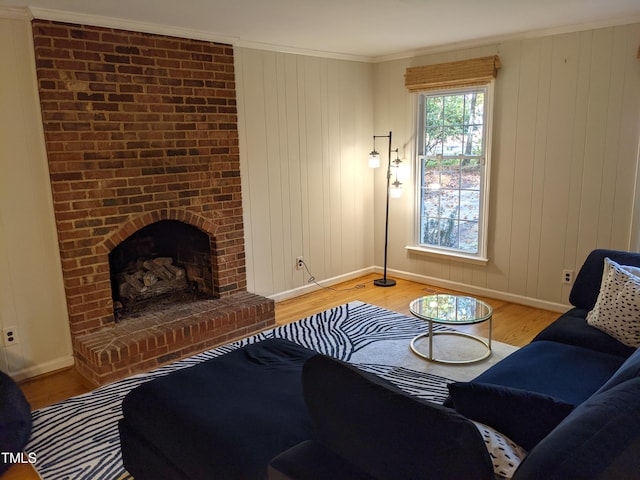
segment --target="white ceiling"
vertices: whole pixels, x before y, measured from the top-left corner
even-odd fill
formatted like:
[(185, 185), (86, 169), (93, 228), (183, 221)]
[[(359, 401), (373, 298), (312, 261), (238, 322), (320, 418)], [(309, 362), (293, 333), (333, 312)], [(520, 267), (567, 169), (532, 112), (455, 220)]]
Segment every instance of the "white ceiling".
[(640, 21), (640, 0), (0, 0), (0, 7), (31, 7), (35, 17), (133, 29), (215, 40), (249, 47), (368, 60), (399, 56), (412, 52), (432, 50), (453, 44), (472, 44), (525, 34), (552, 33), (628, 23)]

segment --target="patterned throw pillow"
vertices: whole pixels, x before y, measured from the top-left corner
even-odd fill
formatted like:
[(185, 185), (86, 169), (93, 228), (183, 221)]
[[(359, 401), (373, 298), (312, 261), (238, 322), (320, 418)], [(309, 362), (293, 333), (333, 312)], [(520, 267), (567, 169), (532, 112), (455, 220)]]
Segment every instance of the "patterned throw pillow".
[(588, 324), (595, 327), (608, 334), (627, 346), (640, 347), (640, 269), (628, 266), (622, 266), (606, 257), (600, 291), (595, 306), (587, 315)]
[(497, 479), (510, 479), (519, 465), (525, 457), (527, 453), (524, 449), (505, 436), (501, 434), (492, 428), (482, 423), (473, 421), (474, 424), (482, 436), (494, 466), (494, 472)]

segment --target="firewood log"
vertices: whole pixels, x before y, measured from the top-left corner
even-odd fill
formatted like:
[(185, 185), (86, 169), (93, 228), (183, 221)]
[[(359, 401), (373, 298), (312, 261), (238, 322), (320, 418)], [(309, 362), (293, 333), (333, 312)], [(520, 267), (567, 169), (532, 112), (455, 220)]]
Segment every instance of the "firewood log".
[[(131, 285), (137, 292), (143, 292), (147, 290), (147, 286), (144, 285), (141, 280), (137, 279), (137, 272), (131, 275), (124, 273), (123, 278), (127, 284)], [(143, 274), (139, 276), (141, 278)]]
[(165, 280), (170, 280), (175, 276), (162, 265), (149, 260), (143, 263), (144, 268), (150, 271), (159, 277)]
[(159, 280), (158, 276), (153, 273), (153, 272), (148, 271), (146, 272), (145, 272), (142, 278), (143, 284), (146, 286), (151, 286), (157, 283)]
[(171, 271), (175, 278), (178, 279), (185, 277), (185, 269), (176, 266), (171, 264), (165, 264), (164, 266), (167, 270)]
[(157, 257), (152, 260), (156, 263), (165, 266), (172, 265), (174, 261), (172, 257)]

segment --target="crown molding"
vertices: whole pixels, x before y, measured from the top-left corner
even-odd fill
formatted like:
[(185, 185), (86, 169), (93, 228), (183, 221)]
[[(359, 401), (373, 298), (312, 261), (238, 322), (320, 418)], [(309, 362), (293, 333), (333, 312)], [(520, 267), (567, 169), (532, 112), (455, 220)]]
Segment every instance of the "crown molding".
[(609, 19), (587, 23), (560, 26), (552, 28), (540, 29), (488, 37), (453, 43), (432, 46), (421, 49), (402, 52), (388, 55), (372, 57), (371, 62), (377, 63), (418, 57), (433, 54), (497, 44), (512, 41), (531, 39), (598, 29), (640, 23), (640, 16), (628, 17)]
[(323, 51), (299, 48), (294, 47), (256, 42), (245, 41), (240, 39), (235, 45), (235, 46), (244, 48), (269, 51), (298, 55), (327, 58), (329, 59), (342, 60), (369, 63), (374, 63), (374, 57)]
[(240, 37), (216, 34), (211, 32), (145, 22), (135, 21), (119, 18), (84, 14), (37, 7), (30, 7), (26, 15), (21, 17), (30, 19), (35, 18), (46, 20), (85, 25), (89, 25), (170, 36), (172, 37), (185, 38), (228, 44), (238, 47), (309, 56), (364, 62), (372, 62), (371, 57), (344, 54), (329, 52), (256, 42), (243, 41)]
[(36, 7), (29, 7), (30, 12), (34, 18), (53, 21), (110, 28), (176, 37), (207, 41), (226, 44), (235, 45), (238, 41), (238, 37), (216, 34), (211, 32), (184, 28), (145, 22), (136, 21), (113, 17), (98, 16)]

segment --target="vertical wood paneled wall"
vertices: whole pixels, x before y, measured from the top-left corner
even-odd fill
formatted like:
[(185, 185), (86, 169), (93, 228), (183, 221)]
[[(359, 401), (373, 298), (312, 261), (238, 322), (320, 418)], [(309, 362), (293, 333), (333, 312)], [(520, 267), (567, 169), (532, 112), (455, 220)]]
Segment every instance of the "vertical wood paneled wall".
[[(514, 299), (534, 299), (555, 304), (567, 304), (570, 287), (561, 283), (562, 269), (578, 270), (587, 254), (594, 248), (630, 249), (640, 126), (640, 60), (636, 57), (640, 40), (640, 24), (622, 26), (509, 42), (484, 47), (376, 64), (375, 131), (393, 130), (399, 146), (408, 145), (407, 150), (415, 162), (415, 142), (416, 95), (407, 93), (403, 86), (405, 67), (438, 63), (495, 54), (500, 56), (502, 67), (497, 77), (495, 94), (489, 230), (489, 264), (482, 266), (407, 252), (404, 247), (412, 242), (415, 197), (413, 192), (391, 206), (389, 264), (392, 269), (425, 278), (433, 278), (474, 289), (505, 294)], [(376, 178), (375, 262), (381, 264), (384, 214), (382, 178)]]
[(373, 263), (373, 208), (372, 173), (367, 166), (367, 156), (371, 148), (373, 119), (373, 68), (370, 64), (237, 48), (235, 52), (246, 250), (248, 291), (264, 295), (280, 294), (305, 286), (308, 278), (305, 270), (295, 270), (295, 257), (302, 256), (317, 280), (332, 278), (370, 267)]

